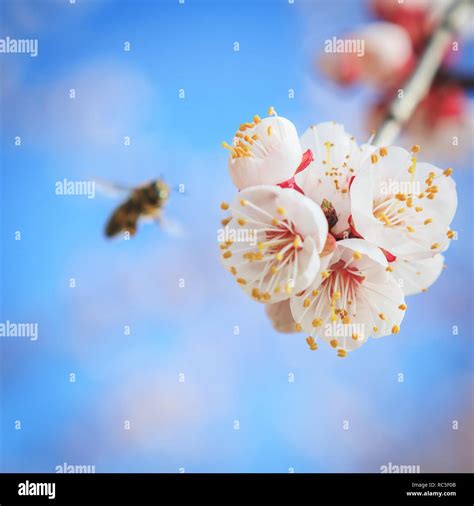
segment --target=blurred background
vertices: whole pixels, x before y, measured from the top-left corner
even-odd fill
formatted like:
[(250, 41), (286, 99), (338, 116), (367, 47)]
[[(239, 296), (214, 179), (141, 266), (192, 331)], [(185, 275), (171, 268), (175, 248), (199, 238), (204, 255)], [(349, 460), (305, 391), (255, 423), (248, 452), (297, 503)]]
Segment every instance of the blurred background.
[[(359, 31), (389, 15), (368, 0), (261, 1), (175, 0), (75, 0), (0, 1), (0, 38), (38, 38), (38, 55), (0, 53), (1, 77), (1, 262), (0, 322), (38, 322), (39, 338), (0, 337), (0, 470), (4, 472), (54, 472), (57, 465), (93, 465), (98, 472), (378, 472), (383, 465), (419, 465), (422, 472), (473, 472), (472, 203), (471, 98), (466, 86), (459, 84), (456, 92), (442, 91), (449, 103), (427, 126), (434, 132), (434, 122), (448, 118), (461, 133), (455, 150), (448, 134), (432, 146), (423, 144), (423, 117), (398, 140), (406, 149), (419, 140), (421, 160), (453, 167), (460, 204), (452, 227), (459, 233), (446, 255), (447, 269), (427, 293), (408, 298), (408, 309), (400, 334), (371, 341), (342, 361), (327, 345), (310, 353), (303, 335), (276, 333), (262, 309), (239, 290), (220, 263), (216, 235), (222, 216), (218, 205), (235, 194), (227, 169), (227, 155), (219, 143), (230, 139), (238, 125), (271, 106), (295, 123), (301, 135), (310, 124), (335, 119), (365, 143), (387, 96), (405, 75), (392, 70), (393, 83), (384, 88), (386, 77), (367, 84), (368, 69), (342, 76), (324, 53), (325, 41)], [(133, 186), (161, 175), (172, 186), (185, 185), (185, 194), (172, 193), (165, 215), (181, 224), (185, 233), (178, 238), (146, 223), (132, 240), (107, 241), (102, 234), (105, 221), (121, 199), (98, 194), (93, 198), (55, 195), (56, 181), (100, 179)], [(466, 33), (455, 58), (446, 63), (450, 73), (472, 76), (474, 44)], [(424, 41), (411, 34), (404, 54), (412, 63)]]

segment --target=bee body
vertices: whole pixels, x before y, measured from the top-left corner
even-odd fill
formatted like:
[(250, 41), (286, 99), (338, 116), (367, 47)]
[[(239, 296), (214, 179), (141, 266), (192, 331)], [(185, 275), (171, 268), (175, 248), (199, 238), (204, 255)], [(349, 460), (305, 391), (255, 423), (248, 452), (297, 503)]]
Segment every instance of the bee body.
[(132, 237), (136, 232), (139, 219), (143, 216), (149, 216), (158, 219), (163, 208), (169, 196), (169, 188), (162, 180), (156, 180), (136, 188), (132, 190), (127, 200), (124, 202), (113, 212), (108, 221), (105, 230), (106, 237), (112, 237), (122, 232), (128, 232)]

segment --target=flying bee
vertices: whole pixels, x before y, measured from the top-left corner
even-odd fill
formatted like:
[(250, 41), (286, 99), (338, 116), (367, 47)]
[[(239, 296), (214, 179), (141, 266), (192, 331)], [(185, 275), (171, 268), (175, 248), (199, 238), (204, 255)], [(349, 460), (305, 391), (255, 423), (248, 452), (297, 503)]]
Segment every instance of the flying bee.
[(107, 223), (105, 229), (105, 233), (106, 237), (113, 237), (122, 232), (127, 232), (133, 237), (136, 233), (139, 219), (143, 217), (148, 217), (161, 222), (163, 209), (169, 197), (170, 190), (167, 184), (160, 179), (157, 179), (139, 186), (130, 190), (128, 198), (114, 210)]

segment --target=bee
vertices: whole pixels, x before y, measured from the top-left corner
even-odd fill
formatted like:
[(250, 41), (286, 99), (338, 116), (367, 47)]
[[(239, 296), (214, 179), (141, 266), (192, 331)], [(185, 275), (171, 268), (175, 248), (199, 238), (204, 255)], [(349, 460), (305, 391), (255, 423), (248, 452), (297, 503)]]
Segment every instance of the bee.
[(132, 236), (136, 235), (139, 218), (148, 217), (160, 222), (163, 209), (169, 197), (170, 191), (169, 187), (163, 180), (157, 179), (137, 187), (131, 189), (128, 198), (114, 210), (107, 223), (105, 229), (105, 233), (106, 237), (113, 237), (122, 232), (127, 232)]

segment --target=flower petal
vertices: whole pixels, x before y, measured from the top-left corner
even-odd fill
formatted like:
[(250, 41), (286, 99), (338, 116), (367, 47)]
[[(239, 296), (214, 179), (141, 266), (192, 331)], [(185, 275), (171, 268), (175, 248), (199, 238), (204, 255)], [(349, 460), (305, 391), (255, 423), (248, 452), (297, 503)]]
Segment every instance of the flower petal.
[(323, 249), (327, 234), (327, 222), (319, 206), (305, 196), (294, 190), (271, 186), (262, 185), (245, 189), (239, 193), (231, 207), (232, 217), (225, 228), (221, 242), (222, 259), (227, 268), (236, 276), (236, 280), (249, 295), (261, 302), (276, 302), (289, 298), (292, 293), (297, 293), (305, 289), (314, 279), (320, 267), (319, 252)]
[(440, 169), (429, 164), (417, 162), (415, 157), (402, 148), (391, 147), (385, 149), (384, 156), (372, 156), (372, 160), (365, 162), (360, 172), (352, 182), (350, 190), (352, 220), (357, 233), (372, 243), (388, 251), (398, 257), (409, 259), (430, 258), (433, 254), (446, 250), (449, 244), (447, 232), (457, 206), (457, 198), (455, 184), (451, 177), (447, 177)]
[(326, 200), (334, 207), (337, 217), (337, 222), (330, 230), (337, 235), (348, 229), (348, 218), (350, 214), (350, 208), (349, 187), (352, 176), (356, 174), (357, 169), (366, 155), (358, 146), (353, 137), (345, 131), (343, 125), (331, 122), (311, 126), (303, 135), (300, 140), (303, 151), (309, 149), (313, 152), (314, 160), (308, 168), (295, 176), (296, 182), (306, 195), (320, 205)]
[(444, 264), (444, 257), (440, 253), (430, 258), (419, 260), (410, 260), (398, 259), (389, 265), (392, 270), (392, 274), (397, 283), (402, 289), (405, 295), (413, 295), (424, 291), (435, 282), (442, 272)]
[(278, 184), (292, 177), (302, 160), (302, 153), (296, 128), (288, 119), (278, 116), (271, 116), (250, 124), (237, 132), (234, 138), (233, 146), (229, 146), (231, 153), (229, 159), (229, 170), (232, 179), (237, 188), (242, 189), (257, 185), (268, 184)]
[(296, 332), (295, 327), (295, 322), (291, 312), (289, 298), (280, 302), (271, 304), (266, 304), (265, 309), (267, 315), (271, 321), (274, 328), (278, 331), (284, 333), (292, 333)]
[(311, 336), (317, 335), (332, 346), (344, 351), (354, 350), (366, 342), (369, 336), (378, 337), (398, 332), (404, 315), (404, 297), (403, 292), (386, 269), (387, 263), (384, 255), (379, 249), (360, 239), (349, 239), (337, 242), (337, 248), (330, 260), (327, 269), (322, 270), (314, 282), (303, 294), (290, 298), (291, 310), (297, 325)]

